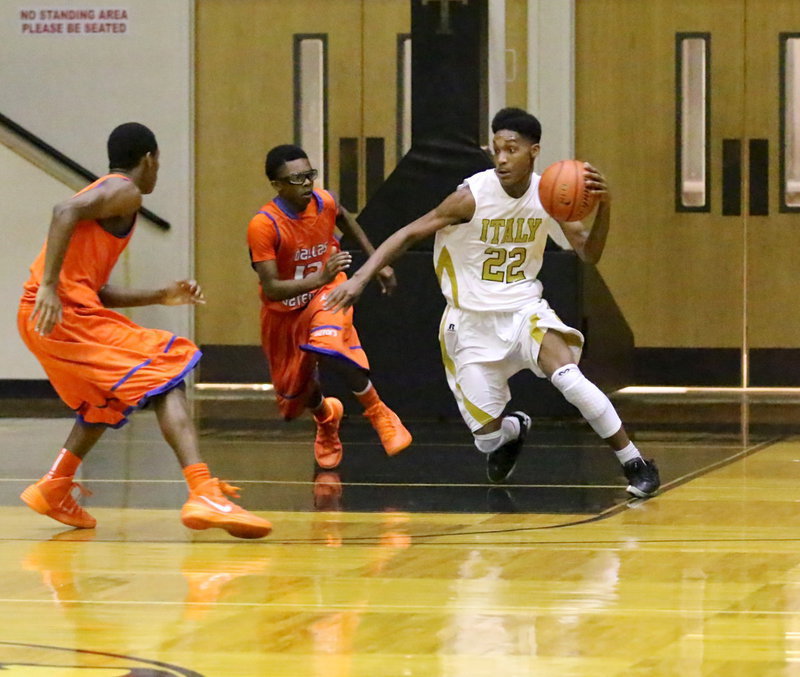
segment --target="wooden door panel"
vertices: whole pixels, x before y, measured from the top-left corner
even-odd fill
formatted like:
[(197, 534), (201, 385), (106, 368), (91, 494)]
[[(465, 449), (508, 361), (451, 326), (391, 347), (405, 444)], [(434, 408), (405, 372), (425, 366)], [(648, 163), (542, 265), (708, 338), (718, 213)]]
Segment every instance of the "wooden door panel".
[(800, 213), (781, 213), (779, 207), (781, 188), (779, 166), (780, 140), (779, 129), (781, 110), (779, 79), (779, 44), (781, 32), (800, 32), (800, 4), (795, 0), (770, 0), (767, 12), (763, 3), (748, 2), (746, 45), (747, 53), (747, 138), (768, 139), (769, 149), (768, 200), (769, 216), (746, 216), (748, 247), (748, 333), (750, 348), (800, 348), (800, 305), (797, 301), (800, 274), (797, 269), (800, 258)]
[[(741, 346), (743, 242), (741, 219), (720, 216), (721, 139), (741, 136), (743, 128), (743, 0), (716, 0), (702, 4), (692, 0), (586, 0), (576, 4), (576, 145), (578, 157), (594, 162), (608, 177), (613, 195), (612, 228), (600, 268), (634, 332), (637, 347), (736, 347)], [(711, 74), (711, 211), (705, 214), (675, 211), (675, 112), (676, 100), (675, 45), (677, 32), (712, 32)]]
[[(411, 8), (409, 0), (374, 0), (364, 4), (364, 58), (363, 62), (364, 96), (362, 138), (372, 137), (384, 139), (385, 157), (385, 174), (390, 173), (400, 159), (396, 151), (397, 121), (397, 91), (398, 65), (397, 44), (399, 34), (410, 34)], [(365, 204), (367, 196), (362, 192), (360, 207)]]

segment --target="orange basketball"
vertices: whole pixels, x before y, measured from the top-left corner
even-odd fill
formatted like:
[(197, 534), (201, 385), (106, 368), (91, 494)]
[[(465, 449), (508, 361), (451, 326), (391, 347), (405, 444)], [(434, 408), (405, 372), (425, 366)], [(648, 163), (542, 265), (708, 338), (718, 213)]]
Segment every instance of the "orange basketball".
[(541, 177), (538, 189), (539, 197), (543, 207), (553, 218), (559, 221), (579, 221), (588, 215), (594, 207), (596, 199), (594, 195), (586, 190), (584, 177), (585, 171), (584, 162), (577, 160), (562, 160), (547, 167)]

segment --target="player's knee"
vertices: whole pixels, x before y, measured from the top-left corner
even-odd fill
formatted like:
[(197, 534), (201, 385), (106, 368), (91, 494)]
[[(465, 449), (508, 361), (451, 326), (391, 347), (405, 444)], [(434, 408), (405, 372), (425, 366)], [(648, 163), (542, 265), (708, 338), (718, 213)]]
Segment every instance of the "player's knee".
[(586, 418), (593, 418), (603, 413), (608, 403), (607, 397), (592, 383), (584, 376), (576, 364), (567, 364), (555, 371), (551, 377), (551, 383), (564, 395), (565, 399), (579, 409)]
[(564, 395), (565, 399), (576, 407), (599, 436), (604, 439), (610, 437), (621, 428), (621, 421), (609, 399), (600, 389), (586, 378), (576, 364), (567, 364), (555, 371), (550, 379), (553, 385)]

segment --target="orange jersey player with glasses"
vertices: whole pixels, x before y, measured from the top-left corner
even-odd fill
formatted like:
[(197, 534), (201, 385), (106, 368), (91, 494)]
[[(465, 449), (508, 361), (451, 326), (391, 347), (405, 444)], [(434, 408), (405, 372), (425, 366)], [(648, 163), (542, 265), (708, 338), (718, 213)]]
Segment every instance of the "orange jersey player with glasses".
[[(353, 323), (352, 309), (332, 313), (322, 308), (327, 293), (345, 280), (352, 255), (341, 250), (335, 234), (336, 226), (354, 238), (368, 255), (375, 250), (353, 216), (343, 208), (328, 191), (313, 188), (318, 171), (313, 170), (304, 149), (294, 145), (280, 145), (270, 150), (266, 157), (265, 173), (279, 195), (262, 207), (249, 223), (248, 236), (251, 264), (259, 277), (261, 288), (261, 328), (262, 346), (268, 361), (280, 411), (286, 420), (297, 418), (305, 408), (311, 409), (317, 428), (314, 450), (317, 465), (326, 469), (338, 467), (343, 451), (338, 432), (344, 405), (336, 397), (323, 397), (317, 374), (318, 367), (340, 374), (365, 409), (364, 414), (374, 427), (387, 454), (395, 455), (410, 445), (412, 437), (395, 413), (382, 402), (369, 378), (369, 364)], [(392, 268), (386, 267), (377, 274), (384, 293), (391, 293), (396, 284)]]
[(113, 268), (131, 238), (143, 195), (153, 192), (159, 167), (159, 151), (152, 131), (138, 123), (126, 123), (115, 128), (108, 139), (109, 173), (54, 208), (47, 241), (32, 266), (18, 310), (18, 326), (22, 339), (41, 364), (60, 398), (76, 412), (77, 419), (50, 472), (24, 490), (20, 498), (32, 509), (65, 524), (80, 528), (93, 528), (97, 521), (74, 499), (73, 490), (89, 493), (73, 480), (81, 461), (109, 427), (118, 428), (126, 423), (128, 414), (152, 402), (162, 433), (182, 466), (190, 494), (180, 513), (185, 526), (193, 529), (222, 528), (238, 538), (259, 538), (271, 532), (270, 523), (229, 501), (226, 495), (236, 497), (238, 489), (213, 477), (200, 456), (197, 434), (188, 410), (184, 381), (201, 357), (198, 347), (188, 339), (161, 330), (143, 328), (110, 308), (157, 304), (172, 305), (205, 303), (202, 291), (194, 280), (181, 280), (155, 290), (128, 289), (107, 283)]

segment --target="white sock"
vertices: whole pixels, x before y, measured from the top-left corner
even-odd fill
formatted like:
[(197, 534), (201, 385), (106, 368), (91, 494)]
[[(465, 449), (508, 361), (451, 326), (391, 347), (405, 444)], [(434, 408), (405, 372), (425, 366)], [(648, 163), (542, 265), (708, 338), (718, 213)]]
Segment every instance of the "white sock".
[(641, 454), (632, 441), (627, 446), (620, 450), (615, 450), (614, 452), (620, 463), (624, 465), (627, 462), (636, 458), (641, 458)]
[(487, 454), (496, 450), (506, 443), (519, 437), (520, 431), (520, 424), (518, 418), (511, 416), (503, 417), (500, 428), (496, 431), (483, 435), (474, 434), (474, 442), (476, 447), (480, 451)]

